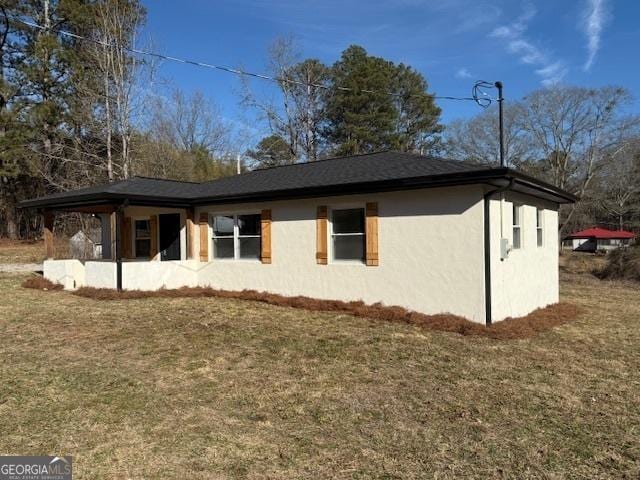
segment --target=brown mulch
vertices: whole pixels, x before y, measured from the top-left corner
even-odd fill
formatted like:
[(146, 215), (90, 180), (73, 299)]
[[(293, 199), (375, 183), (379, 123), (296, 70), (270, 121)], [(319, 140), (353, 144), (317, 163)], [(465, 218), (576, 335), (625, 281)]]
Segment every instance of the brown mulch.
[(396, 306), (385, 306), (381, 304), (368, 305), (360, 301), (347, 302), (316, 299), (302, 296), (290, 297), (251, 290), (237, 291), (218, 290), (211, 288), (197, 287), (151, 291), (130, 290), (120, 292), (110, 289), (100, 289), (84, 287), (73, 292), (74, 295), (97, 300), (117, 300), (150, 298), (207, 297), (227, 298), (262, 302), (272, 305), (327, 312), (338, 312), (360, 317), (415, 325), (432, 330), (450, 332), (466, 335), (482, 336), (502, 340), (531, 338), (542, 332), (571, 321), (580, 313), (577, 306), (566, 303), (560, 303), (538, 309), (526, 316), (517, 318), (509, 318), (488, 327), (451, 314), (443, 314), (429, 315), (412, 311)]
[(42, 290), (63, 290), (63, 285), (56, 283), (50, 281), (41, 276), (31, 276), (23, 280), (22, 287), (27, 288)]

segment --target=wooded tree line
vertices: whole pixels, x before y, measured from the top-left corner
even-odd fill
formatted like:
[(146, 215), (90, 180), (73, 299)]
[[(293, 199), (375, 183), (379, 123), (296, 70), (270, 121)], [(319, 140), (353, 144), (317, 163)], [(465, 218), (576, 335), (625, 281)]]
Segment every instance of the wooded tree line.
[[(625, 89), (617, 87), (588, 88), (572, 86), (553, 86), (533, 92), (520, 101), (509, 101), (505, 106), (505, 155), (507, 164), (578, 195), (582, 201), (561, 209), (561, 235), (579, 228), (597, 224), (611, 228), (629, 228), (640, 231), (640, 116), (629, 112), (631, 97)], [(499, 165), (498, 130), (498, 116), (495, 106), (468, 120), (455, 122), (447, 127), (443, 150), (445, 154), (454, 158), (487, 164)]]
[(269, 95), (261, 97), (253, 92), (250, 85), (244, 84), (242, 103), (258, 113), (258, 119), (265, 122), (270, 132), (248, 154), (260, 166), (270, 166), (301, 161), (313, 161), (326, 156), (358, 154), (388, 149), (429, 153), (437, 147), (442, 126), (438, 123), (441, 111), (436, 104), (423, 75), (407, 65), (394, 63), (385, 59), (369, 55), (364, 48), (354, 45), (347, 47), (333, 65), (328, 66), (316, 59), (300, 59), (293, 41), (286, 38), (275, 41), (269, 51), (269, 73), (278, 79), (279, 95), (275, 101)]
[[(127, 48), (141, 45), (140, 30), (147, 15), (139, 0), (5, 0), (0, 7), (3, 18), (22, 18), (43, 26), (42, 30), (8, 20), (0, 23), (0, 235), (13, 237), (39, 234), (40, 217), (15, 207), (24, 198), (140, 175), (200, 181), (236, 173), (235, 155), (242, 152), (252, 168), (316, 160), (329, 156), (365, 153), (385, 149), (444, 155), (455, 159), (494, 164), (498, 162), (497, 112), (494, 105), (471, 119), (441, 126), (439, 109), (423, 75), (410, 67), (368, 54), (364, 48), (350, 45), (333, 65), (301, 57), (292, 39), (277, 39), (268, 51), (268, 72), (277, 79), (274, 90), (260, 91), (261, 86), (242, 77), (239, 100), (266, 135), (247, 144), (223, 118), (215, 104), (198, 92), (189, 95), (165, 85), (149, 57), (133, 56)], [(583, 201), (562, 211), (563, 231), (595, 223), (640, 228), (640, 139), (637, 116), (628, 113), (630, 94), (617, 86), (593, 89), (557, 85), (536, 91), (519, 101), (505, 102), (507, 163), (580, 195)], [(62, 29), (96, 41), (90, 42), (60, 34)]]
[[(427, 82), (421, 74), (403, 64), (397, 65), (384, 59), (371, 56), (361, 47), (353, 46), (346, 49), (339, 60), (329, 67), (314, 59), (297, 60), (294, 43), (287, 39), (276, 41), (269, 54), (271, 75), (294, 82), (281, 81), (279, 102), (260, 100), (246, 87), (243, 102), (259, 111), (271, 131), (248, 153), (261, 167), (313, 160), (323, 156), (364, 153), (384, 149), (391, 149), (441, 155), (456, 159), (485, 164), (499, 165), (498, 113), (496, 104), (468, 120), (454, 122), (444, 127), (439, 124), (440, 110), (427, 90)], [(561, 208), (561, 235), (571, 230), (593, 224), (600, 224), (615, 228), (640, 228), (640, 118), (628, 111), (631, 101), (630, 93), (619, 87), (588, 88), (559, 85), (533, 91), (520, 101), (507, 101), (505, 111), (505, 149), (507, 165), (520, 169), (580, 196), (580, 203)], [(327, 89), (299, 85), (293, 82), (329, 85)]]
[[(172, 177), (188, 180), (204, 180), (235, 172), (235, 162), (231, 162), (229, 127), (222, 120), (214, 105), (198, 93), (188, 96), (175, 89), (166, 99), (149, 86), (160, 83), (156, 77), (156, 66), (149, 59), (134, 56), (126, 49), (139, 43), (138, 35), (147, 15), (139, 0), (4, 0), (0, 6), (0, 235), (13, 238), (39, 234), (41, 218), (33, 212), (17, 209), (16, 205), (21, 199), (127, 178), (133, 175)], [(43, 26), (39, 29), (16, 22), (15, 17)], [(85, 41), (58, 32), (67, 31), (96, 41)]]

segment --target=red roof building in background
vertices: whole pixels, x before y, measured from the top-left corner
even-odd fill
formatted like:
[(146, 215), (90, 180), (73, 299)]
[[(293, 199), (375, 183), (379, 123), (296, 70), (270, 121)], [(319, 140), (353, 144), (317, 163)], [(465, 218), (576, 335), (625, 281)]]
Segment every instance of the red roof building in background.
[(598, 227), (593, 227), (591, 228), (572, 233), (565, 238), (570, 239), (587, 239), (591, 238), (600, 239), (633, 239), (636, 235), (631, 232), (623, 230), (618, 230), (614, 231)]
[(600, 250), (609, 250), (627, 246), (635, 239), (636, 235), (632, 232), (621, 230), (610, 230), (598, 227), (594, 227), (569, 234), (564, 239), (564, 245), (570, 247), (575, 251), (594, 252)]

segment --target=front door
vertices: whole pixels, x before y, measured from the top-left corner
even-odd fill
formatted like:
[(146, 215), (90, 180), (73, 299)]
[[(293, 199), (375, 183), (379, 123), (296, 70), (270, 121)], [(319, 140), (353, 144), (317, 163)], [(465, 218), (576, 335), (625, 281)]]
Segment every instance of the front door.
[(180, 260), (180, 214), (159, 214), (159, 245), (162, 261), (171, 260)]

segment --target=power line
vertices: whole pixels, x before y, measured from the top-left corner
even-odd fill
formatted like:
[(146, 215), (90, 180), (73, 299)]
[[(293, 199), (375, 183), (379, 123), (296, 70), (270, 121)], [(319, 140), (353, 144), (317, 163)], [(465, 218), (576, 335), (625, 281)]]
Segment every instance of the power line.
[[(90, 38), (63, 30), (45, 27), (33, 22), (14, 17), (5, 16), (8, 20), (47, 32), (53, 32), (71, 38), (82, 41), (90, 42), (108, 48), (120, 48), (135, 54), (148, 56), (174, 62), (196, 66), (198, 67), (222, 71), (243, 77), (252, 77), (268, 81), (292, 84), (305, 87), (312, 87), (327, 90), (334, 88), (333, 86), (322, 83), (309, 83), (289, 78), (272, 76), (248, 71), (220, 65), (186, 59), (117, 44), (113, 44), (96, 39)], [(443, 96), (427, 94), (434, 99), (442, 100), (465, 101), (473, 101), (482, 106), (488, 106), (494, 99), (487, 97), (478, 97), (475, 87), (471, 97)], [(358, 89), (347, 87), (337, 86), (336, 89), (343, 91), (349, 91), (373, 94), (384, 94), (397, 97), (404, 97), (402, 93), (378, 91), (367, 89)]]

